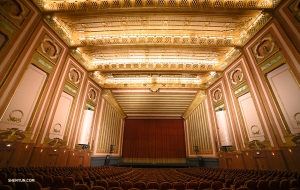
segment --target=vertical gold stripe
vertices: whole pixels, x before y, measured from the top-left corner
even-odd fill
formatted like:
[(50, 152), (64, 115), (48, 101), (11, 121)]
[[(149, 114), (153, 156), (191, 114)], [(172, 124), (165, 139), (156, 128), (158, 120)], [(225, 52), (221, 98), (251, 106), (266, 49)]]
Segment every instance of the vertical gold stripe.
[(206, 133), (208, 148), (209, 152), (212, 152), (212, 146), (211, 141), (210, 130), (208, 122), (208, 116), (206, 110), (206, 105), (203, 101), (203, 111), (205, 118), (205, 125)]
[(106, 107), (106, 103), (104, 100), (103, 106), (102, 119), (100, 127), (100, 129), (98, 137), (100, 139), (98, 144), (97, 151), (99, 152), (103, 151), (100, 149), (102, 149), (102, 145), (104, 141), (104, 137), (102, 136), (103, 132), (103, 129), (105, 121), (104, 120), (106, 119), (105, 115), (107, 114), (105, 114), (107, 110)]
[(105, 111), (103, 117), (104, 117), (103, 122), (101, 127), (102, 127), (101, 133), (100, 136), (101, 134), (102, 143), (100, 145), (100, 152), (104, 152), (104, 145), (106, 140), (106, 136), (103, 135), (105, 135), (105, 131), (107, 120), (108, 105), (106, 101), (105, 102), (105, 109), (104, 107)]
[(191, 117), (191, 121), (190, 126), (191, 130), (190, 134), (191, 132), (191, 147), (190, 148), (192, 153), (194, 153), (193, 148), (193, 147), (195, 144), (195, 127), (194, 114), (192, 114)]
[(200, 133), (201, 139), (201, 151), (202, 153), (205, 152), (205, 146), (206, 148), (205, 143), (205, 139), (203, 125), (204, 124), (203, 121), (203, 116), (201, 112), (201, 104), (199, 104), (197, 108), (197, 113), (199, 116), (199, 127), (200, 131), (201, 135)]

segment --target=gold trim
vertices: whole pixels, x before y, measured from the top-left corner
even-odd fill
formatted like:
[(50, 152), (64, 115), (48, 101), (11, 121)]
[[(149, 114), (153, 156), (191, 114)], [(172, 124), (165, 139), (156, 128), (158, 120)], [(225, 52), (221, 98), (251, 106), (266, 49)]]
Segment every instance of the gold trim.
[(299, 113), (300, 115), (300, 112), (296, 112), (298, 113), (294, 114), (294, 119), (298, 126), (300, 126), (300, 120), (298, 121), (296, 117)]
[[(60, 133), (61, 127), (62, 127), (60, 123), (56, 123), (53, 128), (53, 132), (56, 133)], [(60, 127), (58, 128), (60, 129), (56, 129), (56, 126)]]
[[(10, 112), (8, 121), (18, 123), (20, 123), (22, 118), (24, 117), (24, 113), (20, 110), (14, 110)], [(17, 118), (19, 117), (15, 117), (11, 115), (16, 112), (17, 112), (21, 113), (21, 117)]]
[[(230, 74), (229, 79), (230, 77), (230, 82), (235, 85), (239, 82), (240, 82), (244, 79), (244, 75), (242, 69), (238, 67), (239, 68), (234, 69)], [(241, 78), (237, 78), (239, 79), (238, 82), (234, 82), (233, 78), (233, 74), (238, 71), (239, 71), (241, 72)]]
[(184, 113), (183, 112), (182, 116), (185, 120), (197, 107), (198, 106), (204, 101), (207, 96), (205, 91), (201, 91), (201, 89), (196, 95), (191, 103)]
[(0, 140), (5, 141), (10, 141), (19, 142), (26, 138), (26, 137), (23, 133), (25, 132), (20, 130), (17, 128), (9, 128), (5, 131), (0, 133)]
[[(251, 128), (252, 134), (255, 135), (259, 135), (260, 134), (260, 130), (258, 126), (254, 125), (252, 125)], [(253, 131), (253, 128), (257, 128), (257, 130), (255, 131)]]
[(127, 117), (126, 116), (126, 115), (120, 106), (118, 102), (115, 98), (111, 91), (107, 89), (104, 89), (102, 92), (102, 97), (111, 105), (112, 105), (121, 116), (123, 118)]

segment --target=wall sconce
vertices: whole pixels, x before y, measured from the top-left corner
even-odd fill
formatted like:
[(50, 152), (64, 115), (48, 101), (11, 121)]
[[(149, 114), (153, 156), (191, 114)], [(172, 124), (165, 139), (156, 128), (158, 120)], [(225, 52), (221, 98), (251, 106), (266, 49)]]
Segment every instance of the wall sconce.
[(6, 147), (11, 147), (13, 145), (11, 144), (5, 144)]
[(28, 145), (26, 145), (25, 148), (26, 150), (28, 147)]
[(43, 150), (43, 149), (41, 149), (40, 151), (42, 154)]
[(273, 151), (272, 153), (273, 157), (275, 154)]
[(56, 149), (52, 150), (55, 152), (58, 150)]
[(292, 153), (292, 151), (289, 147), (288, 151), (291, 153)]
[(256, 152), (257, 155), (261, 154), (259, 153), (261, 152)]

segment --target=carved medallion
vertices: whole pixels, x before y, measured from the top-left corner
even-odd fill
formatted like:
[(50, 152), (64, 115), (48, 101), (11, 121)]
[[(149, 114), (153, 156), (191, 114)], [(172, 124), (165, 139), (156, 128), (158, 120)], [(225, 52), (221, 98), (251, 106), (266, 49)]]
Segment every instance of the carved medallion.
[(62, 128), (61, 124), (57, 123), (56, 123), (53, 128), (53, 133), (58, 133), (59, 134), (61, 130), (61, 126)]
[(8, 121), (18, 123), (20, 123), (24, 115), (24, 113), (20, 110), (14, 110), (10, 112), (9, 116)]
[(222, 98), (222, 92), (220, 88), (215, 89), (212, 93), (212, 97), (215, 103), (216, 102), (217, 102), (221, 100)]
[(3, 0), (5, 1), (0, 2), (1, 8), (2, 6), (1, 10), (7, 14), (10, 18), (18, 20), (22, 20), (26, 17), (26, 13), (22, 4), (19, 0)]
[(88, 98), (94, 102), (95, 102), (97, 97), (97, 93), (95, 89), (94, 88), (90, 88), (88, 92)]
[(253, 135), (260, 135), (261, 133), (259, 127), (255, 125), (251, 126), (251, 131)]
[(270, 34), (269, 34), (264, 37), (257, 43), (252, 47), (252, 51), (258, 63), (260, 63), (267, 58), (272, 55), (276, 48), (274, 47), (277, 47), (274, 41), (274, 40)]
[(235, 85), (243, 80), (244, 76), (241, 68), (237, 68), (231, 72), (229, 78), (230, 76), (230, 82)]
[(45, 36), (41, 44), (42, 54), (43, 52), (45, 56), (49, 58), (53, 61), (56, 62), (57, 59), (60, 53), (60, 49), (58, 45), (51, 39), (49, 37)]
[(79, 84), (81, 80), (81, 76), (82, 77), (80, 72), (75, 68), (71, 68), (69, 72), (69, 80), (70, 80), (76, 84)]

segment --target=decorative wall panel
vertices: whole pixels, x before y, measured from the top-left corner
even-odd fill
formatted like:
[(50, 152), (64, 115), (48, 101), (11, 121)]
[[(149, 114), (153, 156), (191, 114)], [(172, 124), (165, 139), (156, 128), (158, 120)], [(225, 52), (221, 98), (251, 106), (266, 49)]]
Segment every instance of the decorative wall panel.
[(22, 79), (7, 108), (1, 117), (1, 124), (0, 129), (14, 128), (18, 128), (25, 131), (34, 109), (39, 97), (44, 85), (45, 81), (47, 77), (47, 74), (41, 70), (30, 64)]
[(63, 92), (60, 98), (58, 105), (56, 109), (55, 115), (51, 125), (51, 128), (49, 134), (49, 138), (51, 139), (58, 138), (63, 139), (64, 134), (66, 127), (67, 129), (68, 120), (72, 105), (73, 99), (73, 97)]
[(27, 5), (23, 4), (20, 0), (8, 0), (0, 2), (0, 11), (11, 21), (15, 24), (19, 26), (21, 26), (25, 19), (28, 15), (30, 11), (26, 6)]
[(189, 152), (195, 154), (194, 147), (194, 146), (198, 146), (199, 152), (201, 154), (210, 154), (213, 152), (212, 148), (210, 131), (209, 127), (208, 118), (206, 111), (207, 107), (206, 109), (205, 101), (202, 101), (189, 116), (187, 119), (187, 126), (188, 130), (189, 142), (190, 147), (189, 148)]
[(216, 112), (216, 117), (218, 129), (218, 132), (220, 139), (221, 146), (232, 146), (233, 144), (230, 134), (228, 126), (227, 116), (226, 115), (226, 111), (220, 111)]
[(38, 47), (37, 51), (41, 54), (47, 59), (53, 63), (56, 63), (58, 59), (60, 54), (61, 54), (62, 48), (58, 45), (56, 41), (51, 38), (47, 35), (45, 35), (41, 42), (40, 46)]
[(104, 101), (102, 116), (100, 127), (100, 130), (98, 135), (97, 152), (98, 153), (109, 153), (110, 151), (110, 146), (111, 144), (115, 145), (114, 153), (118, 153), (119, 149), (118, 149), (120, 141), (121, 123), (121, 117), (119, 114), (108, 102)]
[(92, 127), (93, 117), (94, 111), (90, 110), (85, 110), (84, 113), (83, 121), (79, 135), (79, 137), (78, 144), (82, 144), (86, 145), (90, 144), (90, 135)]
[(300, 95), (300, 86), (298, 82), (290, 69), (286, 63), (278, 68), (267, 74), (267, 78), (270, 84), (272, 92), (273, 92), (276, 98), (277, 102), (284, 117), (292, 134), (300, 133), (300, 103), (299, 99)]
[(256, 140), (264, 141), (265, 140), (263, 130), (262, 131), (262, 126), (260, 121), (252, 98), (250, 93), (248, 93), (244, 95), (239, 97), (238, 100), (240, 107), (242, 115), (246, 129), (246, 131), (248, 135), (249, 141)]

